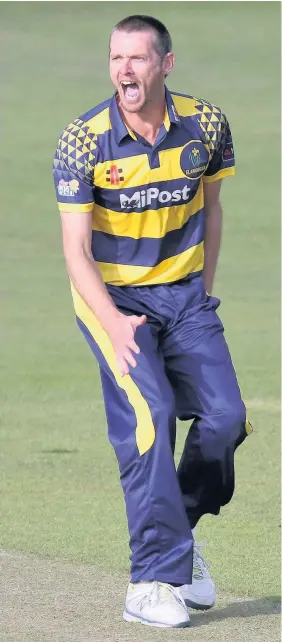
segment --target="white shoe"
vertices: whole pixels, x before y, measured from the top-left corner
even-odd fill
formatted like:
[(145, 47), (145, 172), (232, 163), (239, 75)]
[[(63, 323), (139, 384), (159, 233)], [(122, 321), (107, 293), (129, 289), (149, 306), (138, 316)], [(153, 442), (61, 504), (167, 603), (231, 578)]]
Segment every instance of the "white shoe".
[(214, 606), (216, 596), (215, 585), (211, 578), (206, 562), (200, 551), (204, 544), (199, 544), (194, 541), (193, 560), (193, 568), (192, 585), (185, 584), (178, 589), (185, 602), (185, 605), (195, 609), (204, 610), (208, 609)]
[(146, 625), (160, 627), (183, 628), (189, 626), (190, 620), (185, 604), (184, 600), (179, 593), (180, 590), (164, 582), (152, 581), (154, 582), (142, 582), (135, 584), (129, 584), (127, 593), (123, 618), (128, 622), (139, 622)]

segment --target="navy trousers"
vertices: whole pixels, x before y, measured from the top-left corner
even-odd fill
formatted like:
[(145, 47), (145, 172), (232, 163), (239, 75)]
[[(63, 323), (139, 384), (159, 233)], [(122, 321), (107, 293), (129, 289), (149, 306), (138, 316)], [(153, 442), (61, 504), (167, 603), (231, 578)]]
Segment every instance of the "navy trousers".
[[(228, 348), (223, 335), (223, 326), (216, 312), (220, 300), (206, 293), (202, 277), (198, 276), (172, 284), (136, 287), (119, 287), (108, 285), (108, 290), (119, 310), (126, 314), (147, 315), (147, 323), (137, 328), (135, 338), (141, 352), (137, 357), (137, 368), (130, 368), (130, 374), (119, 380), (113, 365), (83, 318), (76, 319), (99, 363), (110, 439), (116, 453), (125, 500), (130, 538), (131, 558), (131, 578), (133, 582), (156, 580), (171, 583), (191, 583), (193, 538), (191, 532), (201, 516), (207, 513), (218, 514), (221, 507), (230, 501), (234, 490), (234, 451), (247, 435), (249, 425)], [(175, 468), (174, 453), (177, 417), (182, 420), (192, 420), (178, 469)]]

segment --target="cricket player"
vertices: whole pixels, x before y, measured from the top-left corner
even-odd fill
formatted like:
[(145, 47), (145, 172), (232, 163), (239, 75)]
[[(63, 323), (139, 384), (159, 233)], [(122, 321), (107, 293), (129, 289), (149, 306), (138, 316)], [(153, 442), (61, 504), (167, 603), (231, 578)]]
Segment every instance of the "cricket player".
[[(189, 625), (188, 607), (209, 609), (215, 602), (215, 587), (194, 536), (196, 524), (205, 513), (218, 515), (220, 508), (230, 501), (234, 490), (234, 451), (251, 429), (217, 311), (220, 301), (211, 294), (219, 252), (222, 220), (220, 193), (222, 179), (234, 174), (233, 144), (227, 119), (220, 108), (198, 98), (168, 90), (164, 82), (174, 65), (171, 38), (165, 26), (155, 18), (137, 15), (124, 18), (111, 32), (109, 58), (110, 76), (115, 89), (114, 95), (69, 124), (60, 136), (54, 160), (54, 180), (62, 224), (63, 245), (78, 326), (99, 363), (110, 439), (116, 454), (125, 498), (131, 549), (131, 581), (128, 588), (123, 616), (125, 620), (162, 627), (185, 627)], [(174, 462), (176, 418), (192, 421), (178, 469)]]

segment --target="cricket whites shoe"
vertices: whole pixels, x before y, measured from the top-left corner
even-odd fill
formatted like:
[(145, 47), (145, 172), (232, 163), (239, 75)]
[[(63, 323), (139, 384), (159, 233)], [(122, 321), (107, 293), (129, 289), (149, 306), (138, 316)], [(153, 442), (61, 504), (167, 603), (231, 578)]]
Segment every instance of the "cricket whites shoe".
[(167, 583), (154, 581), (150, 582), (142, 582), (134, 584), (130, 583), (127, 592), (123, 617), (128, 622), (139, 622), (146, 625), (158, 627), (183, 628), (190, 625), (190, 620), (184, 600), (180, 594), (179, 589), (174, 587)]
[(186, 606), (192, 608), (199, 610), (205, 610), (214, 606), (216, 595), (214, 582), (212, 580), (204, 558), (201, 553), (201, 549), (205, 544), (200, 544), (194, 541), (193, 558), (193, 567), (192, 584), (188, 585), (188, 584), (182, 586), (178, 589), (185, 602)]

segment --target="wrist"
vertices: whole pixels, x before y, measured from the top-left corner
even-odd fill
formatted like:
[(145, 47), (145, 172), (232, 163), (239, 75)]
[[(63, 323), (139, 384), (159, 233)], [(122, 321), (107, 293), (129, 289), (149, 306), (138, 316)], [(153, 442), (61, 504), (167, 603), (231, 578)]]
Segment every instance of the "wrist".
[(204, 273), (203, 277), (204, 285), (206, 292), (210, 295), (212, 291), (213, 287), (214, 278), (210, 275), (208, 275)]
[(105, 331), (106, 331), (108, 335), (115, 331), (118, 323), (124, 316), (114, 305), (111, 305), (105, 309), (103, 313), (103, 327)]

